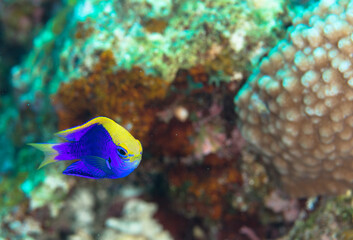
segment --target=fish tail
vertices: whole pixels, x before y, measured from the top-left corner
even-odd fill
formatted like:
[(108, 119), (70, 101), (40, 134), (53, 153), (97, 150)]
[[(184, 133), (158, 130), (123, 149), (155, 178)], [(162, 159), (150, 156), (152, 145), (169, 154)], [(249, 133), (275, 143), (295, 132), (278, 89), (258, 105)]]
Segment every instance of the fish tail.
[(52, 163), (56, 161), (55, 158), (58, 154), (58, 151), (53, 148), (59, 144), (55, 144), (37, 143), (30, 143), (27, 145), (29, 145), (41, 151), (45, 154), (45, 158), (38, 168), (39, 169), (48, 164)]
[(38, 169), (39, 169), (48, 164), (58, 161), (70, 160), (74, 160), (78, 158), (75, 154), (75, 151), (73, 151), (75, 147), (75, 143), (69, 142), (64, 142), (62, 143), (51, 144), (43, 143), (33, 143), (27, 144), (45, 153), (45, 158), (43, 162), (40, 165)]

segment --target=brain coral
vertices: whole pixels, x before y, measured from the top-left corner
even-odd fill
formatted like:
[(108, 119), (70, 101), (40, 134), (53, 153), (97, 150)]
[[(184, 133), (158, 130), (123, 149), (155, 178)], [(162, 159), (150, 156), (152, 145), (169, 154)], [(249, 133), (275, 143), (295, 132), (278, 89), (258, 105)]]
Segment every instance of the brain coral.
[(353, 187), (353, 50), (353, 1), (344, 0), (340, 1), (323, 0), (293, 20), (293, 27), (289, 29), (287, 39), (279, 42), (262, 61), (258, 70), (252, 74), (235, 98), (236, 107), (240, 120), (241, 131), (254, 150), (262, 155), (266, 163), (275, 168), (281, 177), (284, 189), (293, 196), (310, 196), (320, 194), (339, 194)]

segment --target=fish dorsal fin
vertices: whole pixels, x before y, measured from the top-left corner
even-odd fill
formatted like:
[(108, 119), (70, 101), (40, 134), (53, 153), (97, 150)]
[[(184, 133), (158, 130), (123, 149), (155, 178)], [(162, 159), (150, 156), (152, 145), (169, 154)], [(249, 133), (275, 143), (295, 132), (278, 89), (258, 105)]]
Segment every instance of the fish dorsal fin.
[(96, 168), (100, 169), (106, 173), (108, 174), (112, 172), (111, 167), (111, 163), (110, 159), (106, 159), (95, 156), (84, 156), (80, 159), (86, 164), (88, 164)]
[(77, 161), (68, 166), (63, 172), (63, 174), (76, 176), (94, 179), (99, 179), (104, 178), (106, 177), (106, 173), (100, 169), (94, 167), (88, 166), (83, 162), (81, 161)]
[(78, 141), (85, 133), (98, 124), (104, 125), (104, 124), (112, 122), (113, 121), (108, 118), (104, 117), (97, 117), (93, 119), (82, 125), (64, 130), (57, 133), (55, 134), (59, 137), (61, 137), (69, 141)]

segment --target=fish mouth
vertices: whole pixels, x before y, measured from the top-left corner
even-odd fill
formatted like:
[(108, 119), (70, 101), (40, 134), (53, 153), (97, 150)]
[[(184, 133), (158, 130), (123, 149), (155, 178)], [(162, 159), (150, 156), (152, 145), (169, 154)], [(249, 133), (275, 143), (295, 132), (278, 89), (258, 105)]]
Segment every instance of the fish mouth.
[(138, 164), (141, 160), (142, 155), (141, 157), (141, 155), (136, 155), (138, 156), (134, 156), (130, 158), (130, 162), (134, 162), (132, 163), (138, 162)]

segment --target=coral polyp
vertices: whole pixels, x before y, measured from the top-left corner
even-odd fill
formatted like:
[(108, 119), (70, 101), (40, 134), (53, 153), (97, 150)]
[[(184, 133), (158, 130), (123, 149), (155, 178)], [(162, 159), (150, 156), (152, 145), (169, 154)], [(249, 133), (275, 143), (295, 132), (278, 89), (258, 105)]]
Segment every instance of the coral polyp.
[(243, 135), (255, 151), (261, 154), (266, 163), (274, 167), (281, 176), (283, 189), (293, 196), (314, 196), (318, 194), (341, 194), (350, 189), (353, 181), (352, 164), (353, 153), (351, 149), (353, 142), (353, 67), (352, 63), (353, 46), (351, 36), (353, 32), (353, 2), (345, 1), (322, 1), (294, 19), (294, 26), (289, 29), (287, 38), (279, 42), (262, 61), (259, 68), (247, 81), (235, 98), (236, 109), (240, 119), (240, 124)]

